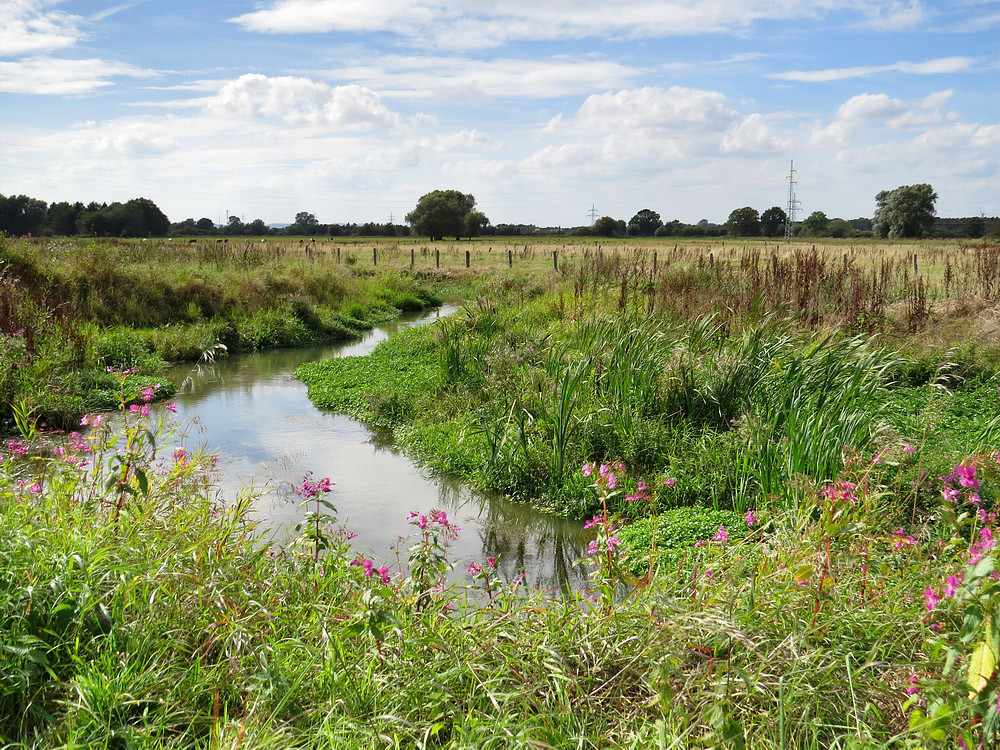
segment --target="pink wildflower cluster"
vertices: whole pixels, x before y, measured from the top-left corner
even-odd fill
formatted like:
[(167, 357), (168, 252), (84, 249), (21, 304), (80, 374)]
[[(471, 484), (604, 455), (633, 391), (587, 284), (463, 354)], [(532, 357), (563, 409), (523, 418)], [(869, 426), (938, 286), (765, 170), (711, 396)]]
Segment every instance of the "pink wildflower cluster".
[(755, 515), (754, 510), (748, 509), (744, 517), (744, 521), (746, 522), (747, 526), (752, 528), (754, 526), (759, 522), (759, 518)]
[(935, 609), (943, 598), (954, 598), (957, 592), (958, 588), (963, 582), (964, 575), (960, 573), (959, 575), (951, 575), (946, 579), (944, 588), (942, 594), (938, 595), (933, 588), (929, 587), (924, 591), (925, 601), (925, 609), (929, 612)]
[(910, 547), (915, 546), (917, 543), (914, 537), (906, 533), (903, 527), (899, 527), (891, 532), (894, 541), (892, 542), (891, 549), (894, 550), (899, 550)]
[(821, 491), (822, 495), (828, 499), (834, 501), (856, 502), (857, 498), (854, 494), (854, 490), (858, 487), (855, 483), (845, 480), (838, 480), (830, 484), (824, 486)]
[(636, 492), (625, 496), (624, 500), (627, 502), (632, 502), (642, 500), (647, 502), (650, 498), (649, 485), (643, 481), (638, 481)]
[[(612, 462), (610, 463), (602, 463), (597, 468), (598, 477), (596, 481), (597, 486), (605, 488), (609, 490), (616, 490), (618, 486), (618, 478), (615, 472), (624, 473), (626, 468), (622, 462)], [(584, 477), (589, 477), (593, 475), (594, 471), (594, 467), (589, 463), (585, 463), (582, 468), (582, 473)]]
[(322, 493), (327, 493), (331, 491), (334, 483), (328, 478), (313, 481), (309, 478), (313, 475), (309, 471), (303, 479), (300, 485), (295, 488), (295, 492), (306, 500), (312, 499), (317, 497)]
[(433, 525), (437, 525), (441, 530), (445, 532), (447, 537), (451, 539), (456, 539), (461, 529), (450, 522), (445, 511), (432, 509), (429, 515), (421, 514), (415, 510), (411, 510), (405, 519), (415, 525), (422, 531), (426, 531)]
[(970, 548), (970, 557), (967, 563), (972, 564), (978, 563), (990, 550), (995, 548), (995, 540), (991, 528), (987, 526), (980, 529), (979, 536), (979, 540), (973, 543)]
[(487, 562), (485, 566), (476, 562), (471, 562), (467, 571), (467, 575), (474, 576), (481, 574), (486, 569), (496, 569), (496, 558), (491, 556), (487, 558)]
[(389, 584), (391, 581), (387, 566), (382, 566), (376, 570), (372, 561), (363, 557), (354, 558), (350, 563), (351, 566), (358, 566), (362, 567), (366, 577), (371, 578), (377, 575), (383, 584)]
[(7, 448), (10, 454), (14, 456), (20, 456), (27, 455), (28, 451), (28, 446), (23, 440), (15, 439), (9, 439), (7, 442)]
[[(584, 524), (584, 530), (595, 528), (601, 530), (598, 539), (593, 540), (589, 543), (587, 554), (593, 556), (605, 551), (609, 553), (614, 552), (616, 548), (621, 542), (616, 535), (616, 529), (613, 520), (607, 520), (600, 515), (596, 515)], [(603, 545), (604, 549), (600, 549)]]
[(728, 534), (724, 526), (720, 525), (716, 533), (712, 536), (712, 541), (717, 543), (724, 544), (728, 543)]
[(80, 422), (81, 426), (90, 426), (94, 428), (100, 427), (104, 421), (104, 416), (100, 414), (95, 415), (85, 415)]

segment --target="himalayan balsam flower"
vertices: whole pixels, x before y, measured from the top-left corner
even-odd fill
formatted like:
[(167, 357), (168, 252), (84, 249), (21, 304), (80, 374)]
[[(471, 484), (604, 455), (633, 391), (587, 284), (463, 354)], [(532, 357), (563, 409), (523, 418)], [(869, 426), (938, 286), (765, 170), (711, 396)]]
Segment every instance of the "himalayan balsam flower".
[(676, 484), (677, 480), (673, 477), (671, 477), (664, 480), (664, 485), (668, 487), (673, 488)]
[(980, 530), (980, 540), (972, 545), (970, 549), (970, 555), (969, 564), (973, 564), (977, 563), (991, 550), (995, 547), (995, 541), (990, 527), (985, 527)]
[(892, 545), (892, 550), (899, 550), (907, 547), (916, 546), (916, 539), (910, 535), (906, 534), (902, 527), (899, 527), (892, 531), (892, 535), (896, 539)]
[(744, 517), (744, 520), (749, 527), (753, 527), (759, 520), (752, 509), (748, 509)]
[(940, 601), (941, 597), (934, 592), (932, 588), (927, 588), (924, 593), (925, 597), (925, 607), (928, 612), (932, 611)]
[(908, 681), (909, 685), (906, 689), (907, 695), (912, 695), (920, 690), (921, 685), (916, 674), (910, 674)]
[(957, 591), (958, 586), (962, 584), (962, 577), (960, 576), (951, 575), (946, 580), (946, 586), (944, 591), (944, 595), (949, 598), (953, 598)]
[(582, 473), (584, 477), (590, 477), (593, 472), (593, 467), (588, 463), (584, 463), (582, 469)]
[(723, 544), (726, 544), (728, 541), (728, 535), (723, 525), (720, 525), (717, 531), (713, 537), (712, 536), (712, 541)]

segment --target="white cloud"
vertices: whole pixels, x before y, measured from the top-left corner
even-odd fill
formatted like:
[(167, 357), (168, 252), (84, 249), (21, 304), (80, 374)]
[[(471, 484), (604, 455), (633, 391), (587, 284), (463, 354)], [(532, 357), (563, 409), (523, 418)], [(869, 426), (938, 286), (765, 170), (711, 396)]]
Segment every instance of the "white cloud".
[(911, 29), (920, 26), (926, 18), (924, 10), (919, 0), (912, 0), (907, 3), (895, 1), (881, 5), (873, 4), (871, 8), (867, 10), (867, 18), (856, 25), (860, 27), (883, 31), (895, 31)]
[(644, 71), (608, 60), (580, 58), (506, 59), (479, 60), (461, 57), (425, 56), (386, 56), (366, 64), (338, 68), (324, 73), (339, 80), (352, 81), (382, 92), (386, 96), (406, 96), (428, 98), (455, 103), (485, 98), (545, 98), (617, 88)]
[(949, 89), (929, 95), (921, 100), (908, 103), (884, 94), (863, 94), (852, 97), (840, 105), (830, 123), (824, 127), (816, 124), (809, 140), (816, 145), (844, 145), (860, 129), (866, 127), (880, 127), (899, 130), (910, 130), (941, 122), (947, 117), (941, 110), (941, 106), (946, 103), (953, 93)]
[(812, 71), (789, 71), (771, 74), (770, 78), (800, 82), (826, 82), (864, 77), (887, 72), (898, 72), (921, 75), (946, 74), (969, 71), (973, 68), (976, 59), (969, 57), (956, 56), (929, 60), (921, 63), (912, 63), (905, 60), (886, 65), (837, 68)]
[(11, 57), (72, 47), (83, 35), (79, 27), (83, 21), (81, 17), (49, 8), (57, 3), (50, 0), (5, 0), (0, 5), (0, 57)]
[(139, 68), (125, 63), (95, 59), (58, 59), (46, 57), (31, 57), (15, 62), (0, 61), (0, 92), (27, 94), (60, 95), (77, 95), (89, 93), (112, 84), (109, 79), (122, 76), (135, 77), (151, 77), (157, 75), (156, 71)]
[(668, 89), (649, 87), (592, 95), (587, 98), (571, 120), (560, 118), (549, 122), (548, 130), (570, 128), (577, 131), (618, 133), (643, 129), (661, 131), (723, 132), (739, 120), (739, 114), (731, 108), (725, 95), (718, 92), (675, 86)]
[(364, 0), (273, 0), (260, 9), (229, 19), (247, 30), (266, 33), (385, 32), (407, 37), (414, 45), (455, 49), (479, 49), (518, 40), (546, 40), (595, 36), (656, 37), (693, 34), (736, 33), (746, 30), (753, 22), (794, 18), (818, 18), (835, 9), (863, 10), (868, 21), (899, 27), (917, 22), (918, 5), (902, 6), (893, 0), (802, 0), (668, 0), (661, 2), (634, 0), (608, 3), (603, 0), (485, 0), (474, 3), (469, 0), (387, 0), (375, 3)]
[(258, 117), (291, 125), (316, 125), (332, 127), (341, 130), (362, 130), (377, 127), (395, 128), (400, 126), (400, 117), (383, 105), (378, 94), (370, 89), (355, 85), (331, 87), (327, 84), (304, 78), (287, 76), (269, 77), (259, 74), (247, 74), (223, 85), (215, 95), (207, 100), (204, 108), (213, 114), (238, 116), (246, 118)]
[(786, 149), (789, 144), (788, 139), (780, 139), (773, 135), (764, 117), (759, 114), (751, 114), (724, 135), (721, 145), (723, 151), (729, 153), (762, 153)]
[(175, 137), (164, 132), (163, 123), (146, 120), (122, 121), (112, 130), (95, 128), (93, 133), (84, 132), (69, 141), (70, 148), (74, 150), (87, 151), (102, 155), (123, 156), (144, 156), (165, 154), (178, 149), (178, 142)]

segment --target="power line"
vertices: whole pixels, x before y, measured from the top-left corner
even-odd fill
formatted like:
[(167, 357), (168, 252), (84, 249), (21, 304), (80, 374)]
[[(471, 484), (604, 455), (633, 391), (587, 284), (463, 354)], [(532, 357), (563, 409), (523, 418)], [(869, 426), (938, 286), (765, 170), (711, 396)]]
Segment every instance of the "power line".
[(593, 203), (591, 209), (587, 213), (591, 221), (592, 226), (596, 221), (597, 216), (598, 212), (594, 204)]

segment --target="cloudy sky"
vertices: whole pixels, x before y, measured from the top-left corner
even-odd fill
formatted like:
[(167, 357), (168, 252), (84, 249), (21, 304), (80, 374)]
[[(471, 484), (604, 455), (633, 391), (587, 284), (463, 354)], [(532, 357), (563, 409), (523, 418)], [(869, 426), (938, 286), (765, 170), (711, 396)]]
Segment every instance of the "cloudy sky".
[(0, 0), (0, 194), (22, 193), (48, 201), (153, 199), (174, 221), (205, 216), (222, 223), (227, 214), (287, 223), (303, 209), (325, 222), (401, 220), (425, 191), (450, 188), (473, 193), (491, 221), (567, 226), (589, 223), (588, 210), (626, 220), (641, 208), (651, 208), (667, 219), (723, 221), (736, 207), (785, 205), (789, 162), (794, 161), (803, 216), (816, 210), (847, 218), (871, 215), (878, 190), (927, 181), (937, 190), (939, 216), (1000, 215), (1000, 0), (484, 0), (133, 0)]

